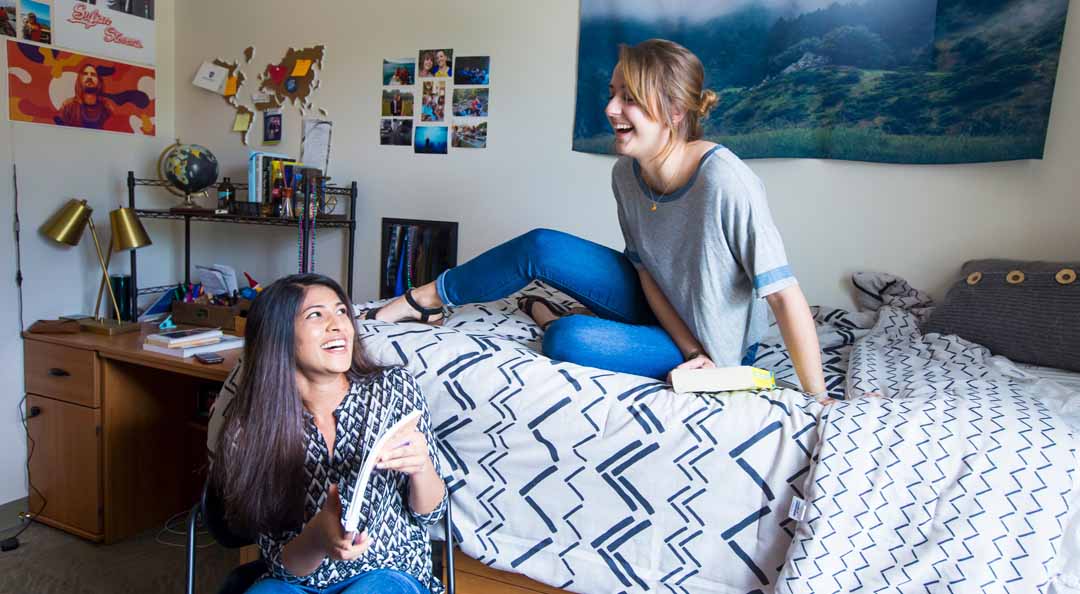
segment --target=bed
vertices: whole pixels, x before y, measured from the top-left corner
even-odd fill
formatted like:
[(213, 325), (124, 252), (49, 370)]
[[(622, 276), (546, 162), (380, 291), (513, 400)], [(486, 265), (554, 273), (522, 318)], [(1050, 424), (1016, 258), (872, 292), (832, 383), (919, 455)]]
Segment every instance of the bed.
[[(458, 543), (466, 554), (497, 569), (516, 571), (553, 586), (576, 592), (643, 591), (710, 592), (749, 592), (774, 584), (795, 528), (787, 513), (810, 469), (820, 405), (794, 391), (761, 392), (736, 398), (677, 395), (655, 380), (554, 362), (536, 353), (536, 327), (515, 309), (511, 300), (456, 309), (446, 327), (360, 322), (366, 349), (383, 363), (408, 366), (427, 394), (454, 502)], [(540, 286), (527, 289), (557, 298)]]
[[(428, 397), (455, 506), (455, 526), (462, 551), (483, 563), (574, 592), (830, 592), (834, 591), (965, 592), (1080, 592), (1076, 429), (1080, 428), (1080, 401), (1066, 383), (1011, 364), (957, 338), (921, 334), (917, 326), (930, 307), (927, 297), (889, 275), (856, 275), (864, 290), (860, 312), (815, 307), (830, 394), (851, 399), (824, 407), (791, 389), (713, 396), (676, 394), (654, 380), (551, 361), (537, 353), (539, 331), (509, 300), (456, 308), (445, 327), (360, 321), (365, 348), (384, 364), (404, 364), (418, 379)], [(782, 379), (795, 379), (786, 353), (775, 337), (762, 343), (756, 365), (774, 369)], [(536, 283), (524, 290), (566, 302), (566, 298)]]

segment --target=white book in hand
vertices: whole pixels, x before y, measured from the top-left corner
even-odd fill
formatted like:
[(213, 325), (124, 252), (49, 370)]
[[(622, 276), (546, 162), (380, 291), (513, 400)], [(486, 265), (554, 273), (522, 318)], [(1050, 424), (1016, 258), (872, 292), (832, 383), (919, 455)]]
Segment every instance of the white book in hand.
[[(421, 415), (421, 411), (413, 411), (402, 418), (379, 437), (366, 455), (363, 465), (357, 477), (345, 515), (342, 520), (345, 532), (354, 533), (358, 531), (362, 504), (365, 492), (379, 454), (383, 448), (396, 435), (400, 434), (405, 429), (414, 427)], [(373, 504), (370, 509), (375, 509)]]
[(775, 378), (771, 371), (748, 366), (694, 369), (676, 369), (671, 372), (672, 387), (674, 391), (679, 393), (690, 392), (724, 392), (746, 390), (767, 390), (775, 387)]

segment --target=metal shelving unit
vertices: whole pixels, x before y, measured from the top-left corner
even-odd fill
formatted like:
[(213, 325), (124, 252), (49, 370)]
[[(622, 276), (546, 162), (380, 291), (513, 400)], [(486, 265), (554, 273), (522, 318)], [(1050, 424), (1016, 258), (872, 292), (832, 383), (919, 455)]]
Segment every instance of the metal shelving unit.
[[(300, 218), (260, 217), (233, 215), (218, 215), (210, 213), (147, 209), (136, 209), (135, 204), (135, 192), (137, 187), (166, 187), (169, 183), (156, 179), (135, 178), (134, 172), (129, 171), (127, 177), (129, 206), (143, 219), (184, 220), (184, 248), (185, 284), (190, 282), (190, 237), (192, 221), (277, 227), (298, 227), (301, 223)], [(315, 218), (314, 227), (320, 229), (346, 229), (348, 234), (347, 249), (347, 279), (346, 290), (351, 300), (353, 293), (353, 271), (356, 219), (357, 184), (354, 180), (348, 187), (326, 185), (325, 195), (348, 197), (349, 201), (347, 214), (341, 215), (320, 215)], [(131, 250), (130, 263), (132, 294), (131, 312), (137, 312), (137, 300), (139, 295), (158, 293), (171, 289), (174, 285), (139, 288), (137, 282), (137, 250)], [(305, 271), (308, 266), (309, 248), (312, 238), (309, 233), (310, 225), (303, 225), (301, 266)], [(306, 196), (302, 212), (307, 213), (310, 208), (310, 197)], [(238, 192), (247, 190), (247, 183), (233, 184)]]

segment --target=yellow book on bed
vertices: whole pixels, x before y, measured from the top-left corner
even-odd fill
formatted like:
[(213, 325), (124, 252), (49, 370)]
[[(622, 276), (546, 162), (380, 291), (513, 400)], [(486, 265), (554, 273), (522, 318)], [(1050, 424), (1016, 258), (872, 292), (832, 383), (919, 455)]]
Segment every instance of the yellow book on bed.
[(775, 388), (776, 384), (774, 375), (771, 371), (747, 366), (717, 368), (673, 370), (671, 374), (673, 391), (681, 393), (690, 392), (724, 392), (746, 390), (765, 390)]

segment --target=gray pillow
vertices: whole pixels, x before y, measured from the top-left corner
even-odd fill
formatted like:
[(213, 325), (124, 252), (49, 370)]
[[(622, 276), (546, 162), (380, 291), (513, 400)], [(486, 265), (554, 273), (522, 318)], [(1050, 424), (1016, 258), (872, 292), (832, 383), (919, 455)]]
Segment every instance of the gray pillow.
[(1080, 371), (1080, 263), (1029, 262), (1008, 260), (975, 260), (964, 264), (960, 280), (949, 290), (944, 303), (933, 311), (924, 329), (926, 333), (954, 334), (988, 348), (994, 353), (1015, 361), (1076, 371)]

